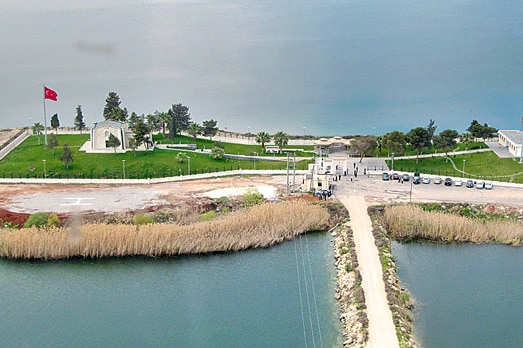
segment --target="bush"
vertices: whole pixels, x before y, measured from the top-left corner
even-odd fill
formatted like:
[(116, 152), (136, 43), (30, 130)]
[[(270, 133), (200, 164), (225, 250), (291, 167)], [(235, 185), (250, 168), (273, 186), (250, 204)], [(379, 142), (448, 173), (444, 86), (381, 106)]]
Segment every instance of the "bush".
[(214, 147), (211, 152), (211, 157), (216, 160), (218, 160), (223, 159), (225, 152), (223, 148), (218, 147)]
[(259, 193), (260, 192), (256, 189), (251, 189), (247, 191), (246, 191), (244, 195), (243, 196), (243, 205), (247, 207), (259, 204), (265, 201), (265, 199), (263, 195)]
[(63, 224), (62, 223), (60, 219), (57, 215), (57, 214), (52, 213), (54, 214), (49, 214), (47, 220), (46, 225), (50, 227), (59, 227)]
[(24, 228), (28, 228), (33, 226), (37, 227), (41, 227), (46, 225), (48, 221), (49, 216), (48, 213), (44, 212), (39, 212), (33, 214), (28, 218), (24, 224)]
[(153, 218), (149, 215), (143, 214), (136, 214), (134, 217), (134, 224), (138, 226), (143, 225), (153, 224), (155, 222)]
[(216, 212), (214, 211), (209, 211), (200, 215), (200, 220), (203, 221), (208, 221), (214, 219), (216, 216)]

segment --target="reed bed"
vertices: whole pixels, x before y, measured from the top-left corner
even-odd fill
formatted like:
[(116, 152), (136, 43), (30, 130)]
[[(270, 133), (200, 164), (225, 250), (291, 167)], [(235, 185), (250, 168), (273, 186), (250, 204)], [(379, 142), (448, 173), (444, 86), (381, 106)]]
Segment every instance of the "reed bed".
[(133, 256), (147, 256), (151, 257), (201, 253), (233, 251), (270, 246), (309, 231), (326, 230), (330, 216), (326, 208), (303, 201), (289, 201), (280, 203), (266, 203), (221, 216), (213, 220), (186, 225), (164, 224), (154, 224), (138, 226), (126, 225), (88, 224), (74, 227), (41, 229), (31, 228), (18, 230), (6, 229), (0, 230), (0, 257), (12, 259), (60, 259), (77, 257), (86, 258)]
[(412, 240), (421, 239), (447, 243), (460, 242), (470, 242), (479, 244), (493, 242), (519, 246), (523, 244), (523, 222), (511, 220), (510, 221), (497, 219), (493, 220), (478, 219), (466, 217), (440, 212), (429, 212), (423, 211), (421, 207), (410, 204), (405, 205), (397, 205), (385, 207), (384, 218), (385, 227), (394, 238), (401, 240)]

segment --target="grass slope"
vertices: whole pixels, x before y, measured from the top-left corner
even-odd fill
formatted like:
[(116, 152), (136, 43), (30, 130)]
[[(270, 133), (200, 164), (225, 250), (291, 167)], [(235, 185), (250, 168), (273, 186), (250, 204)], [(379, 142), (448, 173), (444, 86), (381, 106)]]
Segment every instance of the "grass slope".
[[(79, 135), (57, 134), (59, 145), (56, 149), (45, 149), (42, 135), (39, 142), (38, 136), (31, 136), (10, 153), (7, 157), (0, 161), (0, 177), (44, 177), (44, 158), (46, 169), (47, 177), (121, 178), (123, 174), (123, 164), (121, 160), (125, 160), (125, 166), (126, 178), (148, 178), (184, 175), (188, 174), (188, 160), (178, 161), (175, 155), (181, 151), (173, 150), (161, 150), (155, 149), (154, 151), (119, 154), (110, 153), (104, 154), (87, 154), (78, 150), (89, 138), (88, 134)], [(265, 169), (286, 169), (286, 163), (282, 162), (251, 160), (244, 161), (227, 159), (215, 160), (203, 153), (189, 153), (191, 174), (241, 169)], [(63, 151), (62, 146), (67, 143), (71, 149), (74, 161), (66, 168), (59, 158)], [(206, 140), (195, 142), (190, 138), (181, 136), (174, 139), (174, 143), (197, 143), (201, 149), (204, 143), (207, 149), (213, 147), (214, 142)], [(241, 155), (253, 149), (246, 145), (223, 143), (227, 153), (233, 153), (236, 149)], [(297, 169), (306, 169), (307, 161), (297, 163)]]
[[(462, 177), (463, 160), (466, 160), (465, 165), (465, 173), (464, 177), (475, 179), (480, 178), (508, 182), (523, 183), (523, 167), (518, 160), (510, 158), (499, 158), (494, 152), (482, 152), (462, 155), (450, 156), (448, 163), (444, 157), (438, 157), (420, 158), (417, 164), (415, 159), (409, 160), (395, 160), (394, 166), (396, 171), (418, 172), (426, 174), (431, 174), (443, 176)], [(452, 160), (455, 164), (457, 171), (453, 168)]]

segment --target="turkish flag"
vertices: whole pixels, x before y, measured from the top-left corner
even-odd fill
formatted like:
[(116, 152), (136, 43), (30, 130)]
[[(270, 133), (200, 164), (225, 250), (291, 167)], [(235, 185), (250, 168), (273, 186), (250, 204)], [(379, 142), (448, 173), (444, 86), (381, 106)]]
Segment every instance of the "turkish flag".
[(53, 90), (44, 86), (44, 97), (45, 99), (49, 99), (55, 101), (57, 101), (58, 94)]

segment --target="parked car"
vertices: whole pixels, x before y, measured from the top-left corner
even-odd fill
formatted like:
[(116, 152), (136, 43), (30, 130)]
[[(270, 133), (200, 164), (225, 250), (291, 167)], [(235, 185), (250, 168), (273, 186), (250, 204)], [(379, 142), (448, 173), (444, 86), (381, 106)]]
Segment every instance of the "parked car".
[(387, 172), (383, 172), (385, 173), (382, 173), (382, 180), (388, 181), (390, 178), (389, 174)]
[(392, 173), (390, 180), (399, 180), (400, 178), (399, 174), (397, 173)]
[(457, 179), (454, 181), (454, 185), (460, 187), (461, 187), (463, 183), (462, 179)]
[(477, 180), (476, 187), (478, 189), (483, 189), (485, 186), (485, 182), (481, 180), (479, 180), (478, 182)]
[(434, 177), (434, 184), (441, 184), (442, 180), (440, 177), (436, 177), (435, 179)]
[(469, 179), (468, 179), (466, 183), (466, 187), (469, 188), (475, 187), (474, 186), (474, 184), (473, 180)]
[(425, 177), (422, 179), (422, 183), (424, 184), (428, 184), (430, 183), (430, 179), (429, 177)]
[(410, 175), (406, 173), (402, 175), (402, 177), (403, 181), (409, 181), (410, 179)]
[(451, 186), (452, 184), (452, 179), (450, 178), (445, 178), (444, 183), (445, 186)]
[(485, 186), (484, 184), (485, 189), (490, 190), (493, 188), (493, 183), (490, 181), (485, 182)]
[(332, 193), (332, 191), (331, 190), (321, 189), (322, 190), (317, 190), (315, 193), (316, 196), (321, 199), (323, 197), (328, 198), (326, 197), (331, 197)]
[(421, 178), (419, 173), (415, 172), (413, 176), (413, 184), (420, 184), (421, 182)]

